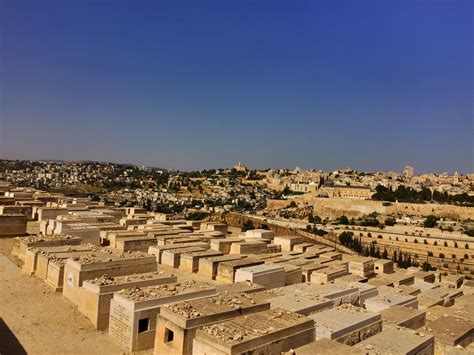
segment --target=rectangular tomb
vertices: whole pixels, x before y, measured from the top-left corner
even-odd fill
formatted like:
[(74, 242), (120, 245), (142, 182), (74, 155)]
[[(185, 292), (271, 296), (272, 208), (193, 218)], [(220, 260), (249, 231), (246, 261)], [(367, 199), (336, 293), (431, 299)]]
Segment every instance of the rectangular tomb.
[(216, 289), (212, 287), (197, 284), (192, 281), (184, 281), (179, 283), (140, 288), (135, 288), (123, 290), (115, 293), (111, 303), (109, 325), (109, 335), (119, 344), (129, 351), (137, 351), (150, 349), (154, 348), (157, 321), (157, 317), (160, 312), (160, 308), (165, 305), (185, 301), (202, 298), (211, 297), (216, 295)]
[(377, 313), (368, 311), (368, 310), (348, 304), (344, 304), (339, 307), (320, 312), (309, 316), (315, 320), (316, 336), (317, 339), (324, 338), (335, 340), (348, 345), (353, 345), (381, 331), (382, 325), (381, 315)]
[(201, 275), (206, 276), (214, 280), (216, 277), (219, 263), (227, 261), (231, 261), (243, 259), (247, 257), (243, 255), (224, 255), (222, 256), (213, 257), (207, 258), (201, 258), (199, 261), (199, 269), (198, 273)]
[(240, 242), (232, 243), (229, 253), (232, 254), (257, 254), (261, 253), (267, 249), (267, 247), (266, 243), (258, 241), (253, 241), (247, 242), (243, 241), (245, 242)]
[[(45, 279), (47, 270), (47, 259), (55, 254), (65, 253), (80, 252), (90, 251), (93, 249), (91, 247), (84, 245), (62, 245), (64, 246), (44, 247), (32, 247), (27, 249), (24, 256), (24, 263), (22, 269), (23, 272), (31, 275), (35, 274), (38, 266), (38, 260), (41, 259), (40, 263), (40, 267), (41, 271), (39, 272), (38, 277)], [(38, 256), (42, 256), (41, 258)]]
[(407, 328), (399, 327), (384, 326), (384, 330), (381, 332), (369, 338), (364, 340), (355, 346), (355, 348), (363, 350), (370, 349), (373, 353), (388, 354), (405, 354), (409, 355), (424, 354), (434, 354), (434, 337)]
[(24, 261), (25, 255), (27, 249), (33, 247), (48, 247), (68, 245), (77, 245), (81, 243), (81, 238), (64, 235), (60, 236), (33, 235), (28, 237), (20, 237), (16, 238), (12, 254), (16, 256), (21, 260)]
[(216, 278), (217, 281), (226, 282), (230, 283), (235, 281), (235, 274), (238, 269), (243, 267), (247, 267), (264, 264), (264, 261), (256, 259), (257, 258), (247, 257), (247, 258), (229, 261), (225, 261), (218, 264), (218, 270)]
[(303, 242), (302, 238), (297, 236), (275, 236), (273, 242), (274, 244), (279, 245), (281, 246), (281, 250), (284, 251), (293, 251), (294, 246)]
[(256, 238), (273, 240), (275, 236), (275, 234), (273, 231), (262, 229), (254, 229), (252, 230), (247, 230), (245, 234), (245, 237), (248, 238)]
[(176, 276), (166, 275), (161, 272), (154, 272), (150, 273), (135, 274), (124, 276), (112, 277), (104, 276), (89, 280), (83, 282), (83, 286), (79, 288), (79, 296), (77, 299), (77, 304), (78, 308), (84, 315), (90, 319), (96, 329), (100, 330), (104, 330), (108, 329), (110, 312), (110, 303), (113, 297), (114, 292), (129, 288), (150, 286), (175, 283), (177, 280)]
[(198, 327), (206, 326), (254, 313), (268, 310), (271, 305), (267, 302), (255, 302), (250, 295), (223, 294), (215, 297), (189, 301), (167, 305), (161, 308), (158, 319), (155, 343), (155, 354), (184, 355), (193, 353), (193, 343)]
[(347, 262), (346, 264), (334, 265), (330, 265), (326, 268), (320, 269), (312, 272), (311, 277), (311, 282), (319, 284), (325, 284), (333, 281), (338, 278), (349, 274)]
[(274, 309), (237, 318), (220, 323), (204, 327), (196, 332), (196, 336), (193, 342), (193, 354), (197, 355), (210, 354), (220, 355), (225, 354), (240, 354), (244, 353), (267, 354), (277, 354), (309, 343), (314, 340), (314, 324), (313, 320), (304, 316), (281, 309)]
[(304, 315), (308, 315), (312, 313), (319, 312), (333, 307), (333, 302), (325, 297), (318, 294), (308, 294), (304, 295), (300, 294), (295, 294), (290, 297), (289, 295), (281, 295), (273, 297), (267, 299), (271, 304), (271, 308), (280, 308), (296, 313)]
[(141, 252), (137, 252), (121, 254), (116, 254), (107, 249), (103, 249), (75, 259), (68, 259), (66, 262), (64, 272), (65, 277), (63, 291), (63, 295), (77, 305), (77, 290), (82, 284), (84, 280), (90, 280), (105, 274), (111, 277), (142, 273), (157, 271), (158, 266), (155, 257)]
[(396, 305), (382, 311), (381, 313), (384, 324), (390, 324), (395, 326), (399, 326), (412, 329), (417, 329), (425, 325), (426, 317), (426, 312), (422, 310), (412, 309), (412, 308)]
[(153, 246), (149, 247), (148, 252), (148, 254), (153, 255), (155, 255), (157, 260), (158, 264), (161, 264), (162, 260), (162, 255), (164, 251), (169, 250), (175, 249), (184, 248), (196, 247), (204, 249), (209, 249), (209, 244), (204, 242), (192, 242), (194, 243), (172, 244), (174, 245)]
[(393, 265), (393, 261), (384, 259), (377, 259), (374, 263), (374, 272), (377, 274), (387, 274), (392, 273), (394, 268)]
[(234, 238), (215, 239), (211, 240), (210, 244), (210, 248), (214, 250), (219, 251), (225, 254), (229, 254), (233, 243), (243, 242), (244, 240), (241, 238), (236, 238), (232, 237)]
[(349, 273), (357, 275), (363, 277), (368, 277), (374, 275), (374, 266), (375, 258), (365, 257), (354, 255), (345, 255), (343, 260), (348, 261), (349, 265)]
[(157, 245), (156, 237), (140, 236), (141, 237), (133, 237), (121, 238), (117, 240), (115, 245), (116, 249), (120, 252), (137, 251), (147, 252), (149, 247)]
[(189, 248), (171, 249), (163, 251), (162, 257), (161, 264), (171, 266), (169, 267), (177, 268), (180, 266), (181, 260), (181, 255), (187, 253), (187, 254), (197, 252), (201, 252), (205, 250), (204, 248), (194, 247), (187, 247)]
[(198, 272), (200, 263), (200, 260), (215, 257), (223, 256), (223, 253), (215, 251), (209, 250), (202, 251), (191, 253), (185, 253), (181, 255), (180, 269), (193, 273)]
[(379, 295), (366, 300), (365, 305), (366, 309), (375, 312), (380, 312), (395, 305), (410, 307), (418, 310), (418, 301), (417, 296), (413, 296), (407, 294), (401, 290), (394, 288), (383, 286), (379, 288)]
[(283, 284), (288, 285), (297, 284), (302, 282), (302, 267), (295, 265), (294, 265), (287, 263), (288, 264), (283, 264), (285, 275), (285, 283)]
[(278, 287), (281, 287), (285, 285), (285, 270), (283, 266), (277, 265), (262, 264), (260, 265), (238, 268), (235, 273), (235, 282), (244, 281), (249, 281), (266, 287), (266, 289), (270, 289)]

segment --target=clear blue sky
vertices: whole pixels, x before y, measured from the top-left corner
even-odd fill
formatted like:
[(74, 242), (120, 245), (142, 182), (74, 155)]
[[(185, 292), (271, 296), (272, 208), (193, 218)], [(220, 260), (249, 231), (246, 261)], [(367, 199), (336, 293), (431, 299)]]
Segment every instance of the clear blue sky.
[(352, 167), (361, 170), (400, 170), (407, 162), (421, 172), (474, 171), (473, 84), (473, 0), (331, 0), (319, 1), (171, 0), (167, 1), (121, 0), (0, 0), (1, 60), (0, 158), (52, 159), (117, 161), (188, 170), (231, 166), (240, 161), (252, 168), (296, 167), (330, 169)]

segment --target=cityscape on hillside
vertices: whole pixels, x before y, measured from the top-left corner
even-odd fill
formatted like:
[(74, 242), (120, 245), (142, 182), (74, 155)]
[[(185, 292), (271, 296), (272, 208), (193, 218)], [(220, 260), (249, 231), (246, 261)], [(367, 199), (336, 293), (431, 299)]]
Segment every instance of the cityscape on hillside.
[(0, 355), (474, 355), (474, 0), (132, 0), (0, 0)]

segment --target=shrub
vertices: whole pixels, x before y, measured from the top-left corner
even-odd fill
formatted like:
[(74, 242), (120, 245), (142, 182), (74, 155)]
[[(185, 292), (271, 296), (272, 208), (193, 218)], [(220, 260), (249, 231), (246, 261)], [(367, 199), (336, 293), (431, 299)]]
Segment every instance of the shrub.
[(465, 234), (469, 236), (474, 237), (474, 229), (467, 229), (469, 230), (465, 230), (464, 233)]
[(337, 223), (340, 224), (345, 225), (349, 225), (349, 219), (344, 215), (342, 216), (337, 219)]
[(434, 215), (429, 215), (423, 223), (424, 227), (428, 228), (432, 228), (436, 226), (437, 222), (439, 219), (440, 218)]
[(422, 267), (423, 271), (427, 271), (426, 272), (431, 270), (433, 269), (430, 263), (429, 263), (425, 261), (422, 265)]
[(242, 231), (246, 232), (244, 231), (255, 229), (255, 228), (251, 220), (248, 220), (243, 224)]
[(311, 213), (308, 217), (308, 222), (314, 224), (320, 224), (322, 221), (321, 217), (317, 216), (313, 216)]
[(393, 218), (389, 218), (391, 217), (387, 218), (386, 218), (384, 222), (385, 225), (390, 226), (394, 226), (396, 224), (396, 220)]

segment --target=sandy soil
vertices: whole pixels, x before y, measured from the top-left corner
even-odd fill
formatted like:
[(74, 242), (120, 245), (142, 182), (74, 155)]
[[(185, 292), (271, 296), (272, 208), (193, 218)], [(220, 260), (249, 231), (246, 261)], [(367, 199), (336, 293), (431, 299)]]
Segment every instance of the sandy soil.
[(59, 293), (55, 293), (41, 280), (21, 273), (17, 266), (8, 257), (13, 245), (13, 239), (0, 238), (0, 354), (19, 354), (26, 352), (30, 354), (118, 354), (125, 353), (123, 349), (119, 348), (108, 336), (106, 332), (99, 332), (94, 329), (88, 319), (78, 312), (72, 304)]

